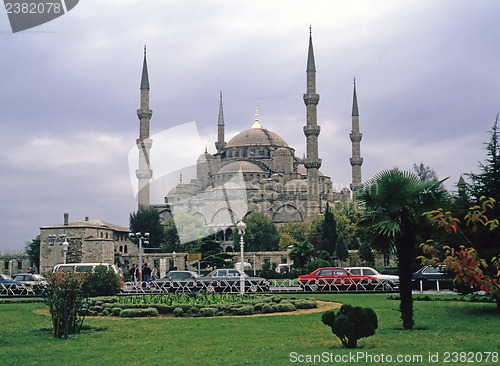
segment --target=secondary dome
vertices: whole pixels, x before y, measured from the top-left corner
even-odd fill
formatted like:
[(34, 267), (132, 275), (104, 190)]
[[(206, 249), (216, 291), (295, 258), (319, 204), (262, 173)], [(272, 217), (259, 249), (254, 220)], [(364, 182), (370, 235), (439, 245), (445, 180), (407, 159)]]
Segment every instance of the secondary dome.
[(227, 143), (226, 148), (248, 146), (271, 146), (279, 148), (280, 147), (288, 147), (287, 143), (279, 136), (273, 132), (263, 128), (251, 128), (251, 129), (244, 131), (240, 133), (234, 137)]
[(217, 173), (218, 174), (227, 174), (238, 173), (241, 169), (242, 173), (263, 173), (264, 171), (257, 165), (251, 162), (247, 161), (234, 161), (222, 167)]

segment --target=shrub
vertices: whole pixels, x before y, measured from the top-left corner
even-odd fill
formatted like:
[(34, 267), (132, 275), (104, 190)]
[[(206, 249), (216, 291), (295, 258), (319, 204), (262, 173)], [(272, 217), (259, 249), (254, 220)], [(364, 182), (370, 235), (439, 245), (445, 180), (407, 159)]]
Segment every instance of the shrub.
[(122, 310), (120, 307), (115, 307), (110, 311), (112, 311), (112, 315), (115, 316), (120, 316), (120, 314)]
[(272, 313), (273, 311), (272, 306), (268, 304), (264, 304), (262, 307), (262, 312), (265, 313)]
[(202, 308), (198, 310), (200, 311), (199, 312), (200, 316), (205, 317), (211, 317), (216, 315), (216, 309), (212, 308)]
[(295, 311), (296, 309), (296, 307), (291, 303), (287, 301), (283, 301), (278, 304), (277, 304), (279, 312), (284, 312)]
[(254, 313), (254, 309), (253, 306), (249, 305), (244, 305), (236, 309), (235, 310), (235, 314), (238, 315), (250, 315)]
[(376, 314), (371, 308), (355, 307), (345, 304), (340, 309), (337, 314), (332, 310), (323, 313), (322, 318), (323, 323), (331, 327), (333, 333), (338, 336), (345, 348), (356, 348), (358, 339), (374, 335), (378, 326), (378, 322)]
[(294, 306), (295, 304), (296, 309), (310, 309), (318, 307), (316, 301), (307, 300), (303, 299), (305, 300), (297, 300), (293, 301)]
[(143, 309), (143, 313), (148, 317), (157, 317), (159, 314), (158, 310), (155, 308), (149, 307), (151, 308)]
[[(82, 287), (83, 295), (90, 296), (110, 296), (118, 294), (120, 291), (120, 284), (121, 278), (115, 273), (113, 269), (109, 268), (109, 269), (105, 266), (96, 266), (94, 273), (86, 274), (86, 279)], [(102, 300), (100, 304), (97, 305), (102, 305)]]
[(120, 313), (120, 317), (137, 317), (139, 309), (134, 309), (130, 308), (132, 309), (123, 309)]
[(83, 314), (84, 300), (80, 290), (84, 281), (84, 277), (78, 274), (70, 273), (54, 273), (48, 278), (47, 295), (45, 301), (48, 306), (52, 318), (53, 332), (54, 336), (60, 338), (69, 334), (80, 332), (84, 317), (80, 314)]
[(183, 315), (183, 309), (180, 307), (176, 307), (173, 311), (173, 315), (177, 317), (182, 317)]

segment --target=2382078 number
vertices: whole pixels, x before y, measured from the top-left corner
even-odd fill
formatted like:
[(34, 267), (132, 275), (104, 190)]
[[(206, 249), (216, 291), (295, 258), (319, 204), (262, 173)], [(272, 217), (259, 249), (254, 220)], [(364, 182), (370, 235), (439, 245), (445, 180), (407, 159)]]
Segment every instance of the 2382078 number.
[(463, 362), (474, 363), (488, 362), (490, 361), (496, 363), (499, 359), (498, 352), (444, 352), (444, 357), (443, 362), (458, 363), (456, 362), (465, 363)]
[(42, 3), (44, 2), (36, 3), (25, 3), (27, 2), (20, 3), (16, 2), (16, 3), (7, 2), (5, 4), (6, 10), (8, 14), (42, 14), (47, 13), (45, 14), (51, 13), (58, 14), (62, 12), (63, 10), (60, 3)]

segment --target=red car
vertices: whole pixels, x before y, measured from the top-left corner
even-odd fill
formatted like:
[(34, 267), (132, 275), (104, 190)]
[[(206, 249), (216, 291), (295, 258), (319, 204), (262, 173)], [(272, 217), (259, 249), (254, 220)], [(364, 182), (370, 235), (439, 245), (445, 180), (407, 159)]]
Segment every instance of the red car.
[(319, 268), (307, 275), (302, 275), (298, 277), (299, 285), (306, 291), (313, 291), (324, 290), (328, 291), (349, 290), (363, 290), (370, 289), (378, 285), (378, 281), (376, 277), (363, 275), (353, 275), (345, 269), (340, 267), (326, 267), (322, 268)]

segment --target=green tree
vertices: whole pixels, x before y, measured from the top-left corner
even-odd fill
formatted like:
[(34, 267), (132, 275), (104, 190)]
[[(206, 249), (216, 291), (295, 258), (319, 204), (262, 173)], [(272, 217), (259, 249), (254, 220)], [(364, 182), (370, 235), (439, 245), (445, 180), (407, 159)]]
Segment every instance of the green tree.
[(289, 254), (290, 259), (292, 260), (296, 269), (301, 269), (305, 268), (307, 264), (311, 259), (314, 252), (314, 249), (311, 243), (305, 241), (303, 242), (295, 242)]
[(27, 254), (31, 262), (33, 262), (38, 270), (39, 270), (40, 266), (40, 243), (41, 239), (39, 234), (37, 237), (32, 240), (32, 241), (27, 243), (25, 250), (26, 254)]
[(324, 242), (324, 246), (323, 250), (325, 250), (332, 255), (335, 253), (337, 242), (338, 237), (337, 230), (337, 224), (333, 212), (332, 212), (328, 202), (327, 203), (324, 218), (323, 224), (322, 237)]
[[(165, 234), (164, 229), (158, 210), (150, 207), (148, 208), (141, 208), (136, 212), (131, 213), (129, 219), (129, 227), (132, 233), (143, 233), (141, 234), (149, 233), (149, 243), (143, 243), (143, 248), (157, 248), (161, 247), (165, 239)], [(134, 242), (137, 246), (138, 241), (134, 239)]]
[(404, 329), (412, 329), (414, 324), (413, 315), (413, 306), (411, 288), (411, 280), (415, 255), (416, 238), (419, 225), (423, 225), (422, 220), (422, 213), (428, 211), (427, 207), (435, 207), (439, 188), (441, 181), (421, 181), (418, 176), (409, 172), (393, 170), (379, 172), (373, 179), (366, 183), (358, 196), (359, 201), (365, 206), (364, 216), (359, 225), (367, 227), (378, 236), (386, 239), (388, 243), (394, 243), (399, 263), (398, 268), (400, 280), (400, 286), (399, 290), (401, 300), (400, 309)]
[(164, 227), (165, 233), (165, 240), (162, 246), (162, 251), (168, 253), (176, 252), (180, 251), (180, 241), (174, 219), (170, 217)]
[(306, 241), (307, 239), (307, 234), (308, 226), (306, 223), (302, 222), (286, 222), (279, 228), (279, 232), (282, 233), (286, 233), (295, 241)]
[(202, 255), (202, 259), (200, 262), (200, 268), (209, 268), (213, 269), (218, 268), (223, 268), (231, 265), (231, 260), (232, 256), (228, 253), (224, 252), (221, 246), (221, 243), (211, 238), (205, 238), (200, 242), (199, 251)]
[[(255, 212), (247, 216), (249, 217), (245, 220), (246, 228), (244, 237), (245, 247), (245, 251), (251, 252), (256, 251), (274, 251), (279, 250), (279, 246), (280, 236), (277, 228), (273, 221), (260, 212)], [(233, 234), (233, 240), (235, 247), (239, 249), (239, 236), (237, 230)]]
[(349, 257), (348, 247), (347, 246), (343, 238), (343, 236), (339, 236), (337, 242), (336, 255), (338, 259), (342, 262), (346, 261)]

